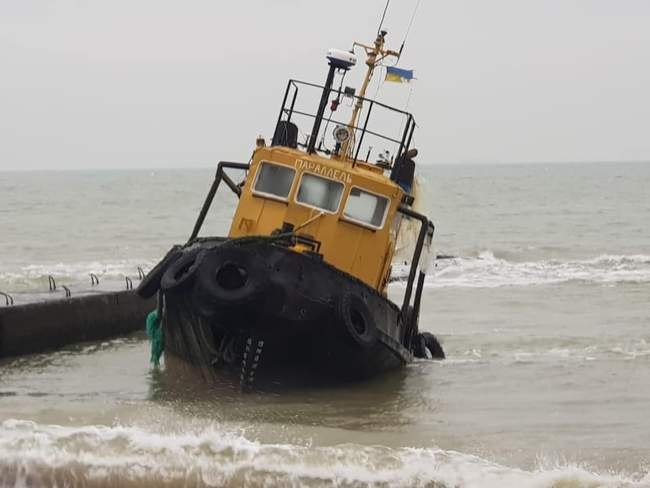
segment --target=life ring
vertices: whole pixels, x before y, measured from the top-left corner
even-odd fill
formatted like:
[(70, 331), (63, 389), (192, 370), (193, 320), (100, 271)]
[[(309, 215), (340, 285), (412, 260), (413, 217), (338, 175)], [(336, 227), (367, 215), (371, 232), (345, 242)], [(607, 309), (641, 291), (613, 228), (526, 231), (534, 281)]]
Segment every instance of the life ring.
[(340, 300), (338, 314), (340, 319), (343, 323), (348, 334), (357, 344), (363, 347), (370, 347), (376, 342), (378, 334), (376, 324), (373, 315), (363, 299), (359, 295), (351, 293), (344, 293)]
[(161, 284), (161, 280), (167, 268), (183, 254), (179, 246), (173, 246), (163, 258), (142, 280), (136, 289), (136, 293), (142, 298), (147, 299), (152, 297), (160, 288)]
[(184, 254), (178, 259), (172, 263), (163, 275), (160, 286), (164, 292), (176, 292), (185, 290), (193, 283), (197, 269), (201, 266), (204, 257), (206, 253), (203, 249), (195, 249)]
[(241, 248), (230, 247), (222, 249), (217, 248), (206, 254), (203, 264), (199, 270), (197, 278), (197, 294), (200, 300), (204, 305), (211, 304), (220, 307), (237, 306), (249, 303), (259, 296), (269, 285), (268, 270), (266, 265), (262, 258)]

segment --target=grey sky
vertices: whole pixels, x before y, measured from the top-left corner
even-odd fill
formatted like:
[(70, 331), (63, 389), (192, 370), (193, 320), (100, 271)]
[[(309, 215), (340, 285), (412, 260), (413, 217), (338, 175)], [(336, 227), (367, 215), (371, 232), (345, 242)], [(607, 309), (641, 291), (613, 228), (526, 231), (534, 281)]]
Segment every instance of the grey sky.
[[(270, 137), (287, 78), (293, 77), (321, 83), (326, 75), (325, 51), (329, 47), (349, 48), (352, 40), (372, 41), (385, 0), (273, 1), (209, 1), (113, 0), (104, 2), (0, 0), (0, 169), (116, 168), (210, 166), (220, 159), (247, 160), (258, 133)], [(415, 69), (417, 79), (409, 105), (419, 123), (418, 145), (422, 163), (616, 160), (650, 160), (650, 0), (423, 0), (400, 66)], [(392, 0), (385, 25), (390, 45), (399, 48), (416, 0)], [(409, 87), (393, 85), (381, 88), (387, 101), (404, 107)], [(358, 86), (361, 68), (348, 81)]]

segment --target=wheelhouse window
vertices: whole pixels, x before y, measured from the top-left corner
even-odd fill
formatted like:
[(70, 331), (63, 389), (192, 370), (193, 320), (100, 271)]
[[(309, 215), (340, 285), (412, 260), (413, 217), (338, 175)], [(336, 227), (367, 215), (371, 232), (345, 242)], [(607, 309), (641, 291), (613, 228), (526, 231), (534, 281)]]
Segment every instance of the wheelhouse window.
[(289, 167), (265, 162), (261, 162), (259, 168), (253, 190), (256, 193), (277, 198), (287, 201), (295, 175), (295, 170)]
[(340, 182), (328, 179), (309, 173), (303, 173), (298, 190), (296, 198), (297, 202), (307, 206), (313, 207), (327, 212), (334, 213), (338, 210), (341, 199), (343, 193), (344, 185)]
[(383, 226), (386, 214), (389, 206), (389, 199), (369, 192), (353, 186), (347, 199), (344, 210), (344, 217), (352, 221), (378, 229)]

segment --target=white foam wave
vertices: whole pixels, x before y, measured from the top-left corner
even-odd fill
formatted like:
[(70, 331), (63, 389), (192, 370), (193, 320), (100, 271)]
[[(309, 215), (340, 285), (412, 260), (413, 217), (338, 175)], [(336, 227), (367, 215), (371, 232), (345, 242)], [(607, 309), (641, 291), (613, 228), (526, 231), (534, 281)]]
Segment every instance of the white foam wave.
[[(426, 281), (426, 286), (435, 288), (448, 287), (475, 287), (486, 288), (506, 286), (524, 286), (554, 284), (575, 281), (580, 281), (603, 284), (630, 283), (650, 283), (650, 255), (602, 255), (591, 259), (562, 261), (554, 259), (535, 261), (516, 262), (498, 258), (490, 251), (485, 251), (474, 257), (458, 257), (450, 259), (437, 260), (434, 267), (430, 269)], [(395, 266), (393, 276), (404, 280), (409, 272), (406, 266)]]
[(0, 290), (21, 291), (47, 289), (48, 281), (48, 275), (52, 275), (59, 284), (89, 283), (89, 277), (90, 273), (97, 275), (100, 280), (119, 280), (123, 281), (125, 276), (138, 277), (138, 266), (146, 272), (156, 264), (157, 260), (147, 259), (123, 259), (108, 262), (102, 261), (82, 261), (74, 263), (59, 263), (30, 264), (14, 267), (12, 269), (0, 271)]
[(471, 455), (438, 449), (394, 448), (348, 444), (329, 447), (302, 446), (287, 444), (264, 444), (249, 440), (238, 434), (227, 434), (213, 427), (194, 433), (155, 433), (135, 427), (103, 426), (65, 427), (10, 419), (0, 424), (0, 482), (1, 486), (44, 485), (80, 486), (105, 485), (126, 486), (164, 484), (189, 486), (383, 486), (486, 487), (549, 487), (553, 486), (646, 487), (650, 485), (650, 474), (644, 473), (628, 476), (618, 473), (599, 474), (578, 466), (559, 466), (528, 471), (504, 466)]
[(456, 355), (451, 355), (445, 363), (454, 364), (463, 363), (502, 362), (507, 364), (518, 363), (524, 364), (554, 362), (576, 362), (610, 360), (650, 360), (650, 345), (645, 339), (641, 339), (636, 342), (606, 346), (602, 345), (594, 345), (583, 347), (554, 347), (546, 349), (523, 349), (514, 347), (504, 350), (494, 350), (478, 348), (467, 349)]
[[(548, 260), (517, 262), (498, 258), (490, 251), (484, 251), (473, 257), (459, 257), (437, 261), (429, 271), (426, 282), (426, 287), (487, 287), (540, 285), (562, 283), (576, 280), (603, 284), (626, 283), (650, 283), (650, 255), (602, 255), (591, 259), (562, 261), (558, 260)], [(74, 263), (59, 263), (30, 264), (0, 271), (0, 290), (27, 291), (47, 288), (48, 275), (52, 275), (62, 284), (78, 283), (87, 284), (90, 273), (94, 273), (102, 280), (123, 280), (125, 276), (138, 276), (137, 268), (142, 267), (146, 272), (156, 264), (157, 259), (135, 258), (110, 261), (82, 261)], [(408, 277), (408, 266), (393, 265), (393, 278), (404, 280)]]

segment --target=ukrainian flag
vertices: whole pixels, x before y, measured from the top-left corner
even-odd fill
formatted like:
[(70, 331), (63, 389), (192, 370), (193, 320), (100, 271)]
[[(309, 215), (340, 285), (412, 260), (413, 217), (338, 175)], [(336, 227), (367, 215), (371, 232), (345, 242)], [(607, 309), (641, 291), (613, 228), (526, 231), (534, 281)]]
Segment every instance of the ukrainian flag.
[(407, 83), (414, 79), (413, 70), (407, 70), (395, 67), (386, 67), (386, 72), (385, 81), (397, 82), (402, 83)]

